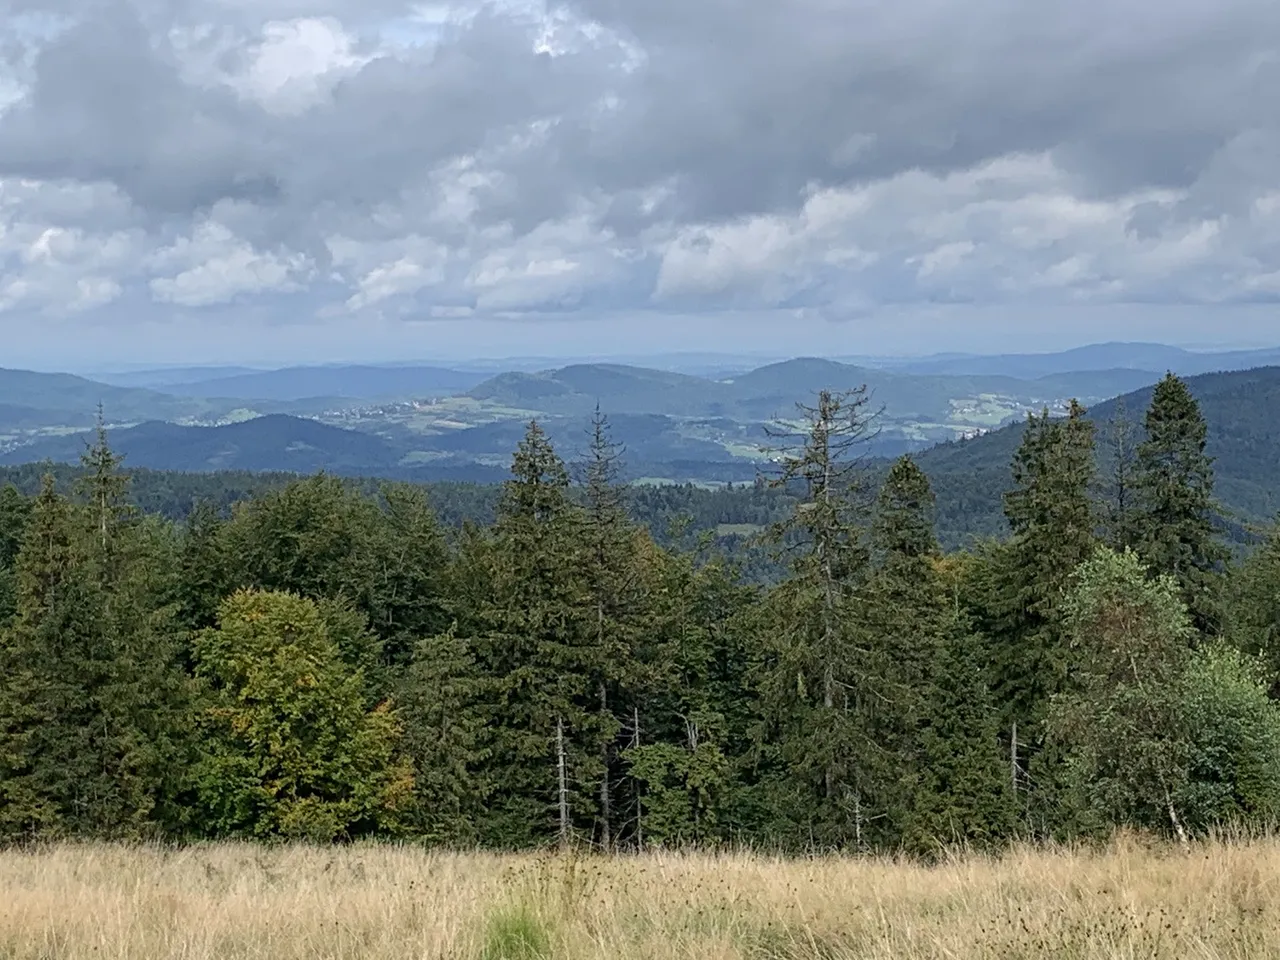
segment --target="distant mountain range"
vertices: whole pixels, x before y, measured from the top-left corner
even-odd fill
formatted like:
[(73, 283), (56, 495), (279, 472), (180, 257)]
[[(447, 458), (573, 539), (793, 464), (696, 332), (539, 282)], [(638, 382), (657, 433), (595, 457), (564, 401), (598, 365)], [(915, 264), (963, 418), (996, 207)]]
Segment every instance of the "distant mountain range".
[[(177, 367), (102, 374), (93, 378), (113, 386), (146, 388), (186, 397), (294, 401), (316, 398), (394, 399), (468, 392), (490, 378), (502, 380), (510, 373), (538, 376), (562, 370), (620, 367), (682, 374), (693, 379), (724, 380), (779, 363), (779, 359), (724, 353), (674, 353), (576, 362), (549, 358), (517, 358), (457, 363), (326, 364), (266, 370), (231, 366)], [(846, 366), (911, 375), (950, 377), (1000, 377), (1027, 381), (1064, 375), (1125, 370), (1161, 375), (1167, 371), (1188, 375), (1280, 364), (1280, 348), (1218, 352), (1197, 352), (1162, 344), (1117, 342), (1091, 345), (1059, 352), (988, 355), (944, 354), (914, 358), (861, 356), (830, 358)]]
[(1162, 374), (1169, 371), (1186, 376), (1280, 364), (1280, 348), (1215, 352), (1196, 352), (1162, 344), (1112, 342), (1085, 346), (1056, 353), (968, 356), (958, 355), (884, 361), (883, 366), (907, 373), (958, 376), (1004, 375), (1024, 380), (1061, 374), (1122, 369), (1139, 370)]
[[(321, 469), (338, 474), (412, 480), (461, 480), (488, 483), (506, 478), (511, 454), (523, 434), (524, 424), (513, 419), (440, 434), (428, 454), (420, 449), (421, 437), (382, 436), (282, 414), (214, 427), (184, 427), (156, 421), (113, 432), (111, 442), (133, 467), (192, 472), (227, 470), (314, 472)], [(1280, 503), (1280, 366), (1194, 376), (1187, 381), (1200, 402), (1210, 430), (1210, 452), (1216, 459), (1218, 495), (1237, 529), (1276, 518)], [(1018, 422), (970, 440), (938, 444), (915, 455), (932, 480), (939, 499), (939, 532), (944, 542), (955, 547), (975, 537), (1003, 533), (1002, 495), (1011, 485), (1010, 464), (1024, 427)], [(705, 438), (672, 435), (672, 418), (663, 415), (621, 414), (612, 418), (616, 433), (628, 438), (626, 457), (632, 479), (750, 481), (771, 465), (743, 458), (726, 460), (723, 446)], [(74, 461), (86, 446), (87, 433), (46, 438), (0, 457), (0, 464), (28, 463), (37, 460)], [(1089, 414), (1097, 423), (1104, 460), (1107, 424), (1120, 415), (1139, 423), (1152, 395), (1150, 386), (1095, 405)], [(551, 418), (548, 422), (557, 449), (571, 461), (584, 450), (587, 437), (572, 418)]]
[[(569, 460), (586, 448), (588, 423), (597, 406), (610, 417), (614, 437), (625, 446), (631, 479), (713, 482), (751, 480), (769, 461), (765, 425), (794, 417), (796, 402), (812, 401), (816, 390), (870, 386), (871, 408), (882, 411), (872, 452), (885, 457), (916, 451), (951, 500), (971, 505), (953, 525), (959, 534), (999, 528), (999, 501), (1019, 423), (1029, 409), (1060, 409), (1074, 396), (1106, 415), (1110, 398), (1127, 394), (1134, 409), (1145, 404), (1143, 392), (1170, 368), (1193, 376), (1199, 367), (1254, 367), (1270, 358), (1280, 365), (1280, 350), (1203, 354), (1152, 344), (1103, 344), (1057, 354), (930, 358), (913, 360), (861, 358), (857, 365), (818, 358), (791, 359), (735, 372), (712, 355), (695, 358), (716, 376), (603, 362), (499, 373), (422, 365), (296, 367), (269, 371), (196, 367), (134, 373), (135, 385), (103, 383), (69, 375), (0, 369), (0, 463), (76, 460), (101, 402), (115, 444), (133, 466), (182, 471), (240, 470), (370, 474), (408, 479), (500, 479), (529, 419), (537, 418)], [(1269, 392), (1277, 377), (1276, 367), (1196, 377), (1224, 464), (1223, 496), (1252, 518), (1275, 511), (1270, 477), (1280, 446), (1280, 402)]]

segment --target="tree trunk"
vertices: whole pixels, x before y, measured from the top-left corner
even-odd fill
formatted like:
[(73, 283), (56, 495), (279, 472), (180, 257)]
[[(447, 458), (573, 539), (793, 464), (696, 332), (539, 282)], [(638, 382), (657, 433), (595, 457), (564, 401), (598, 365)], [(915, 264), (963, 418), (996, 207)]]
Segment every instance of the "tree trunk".
[(1012, 723), (1011, 744), (1011, 778), (1013, 794), (1016, 797), (1018, 790), (1019, 779), (1018, 774), (1018, 733), (1016, 720)]
[(569, 808), (566, 761), (564, 745), (563, 719), (557, 716), (556, 737), (558, 781), (559, 815), (559, 843), (562, 850), (567, 850), (570, 844)]
[[(604, 851), (609, 852), (612, 848), (611, 817), (612, 817), (611, 804), (610, 773), (611, 743), (605, 739), (601, 746), (602, 771), (600, 785), (600, 806), (601, 844)], [(605, 682), (601, 680), (598, 688), (601, 718), (608, 716), (608, 707), (607, 688)]]
[(1167, 811), (1173, 828), (1181, 846), (1184, 852), (1190, 853), (1190, 844), (1188, 836), (1177, 814), (1169, 789), (1165, 786), (1165, 799)]
[[(636, 790), (636, 840), (638, 852), (643, 852), (644, 848), (643, 821), (643, 809), (642, 798), (638, 784)], [(633, 749), (640, 747), (640, 719), (637, 705), (633, 710), (633, 734), (632, 745)]]

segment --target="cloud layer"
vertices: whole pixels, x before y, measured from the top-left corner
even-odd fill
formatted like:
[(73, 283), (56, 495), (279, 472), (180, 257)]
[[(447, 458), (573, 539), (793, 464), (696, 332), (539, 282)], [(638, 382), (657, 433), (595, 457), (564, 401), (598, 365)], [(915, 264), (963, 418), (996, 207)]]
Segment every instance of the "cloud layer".
[(564, 0), (413, 4), (383, 0), (6, 0), (0, 13), (0, 320), (208, 322), (235, 315), (263, 323), (361, 324), (559, 316), (803, 315), (868, 323), (912, 303), (1047, 307), (1130, 304), (1220, 305), (1276, 301), (1280, 288), (1280, 9), (1272, 0), (979, 0), (966, 4), (928, 0)]

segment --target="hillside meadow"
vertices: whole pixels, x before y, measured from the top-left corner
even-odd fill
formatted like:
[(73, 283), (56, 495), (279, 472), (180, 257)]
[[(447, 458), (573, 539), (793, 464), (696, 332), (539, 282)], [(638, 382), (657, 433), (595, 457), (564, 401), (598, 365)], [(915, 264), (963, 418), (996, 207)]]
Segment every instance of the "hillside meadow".
[(119, 960), (348, 958), (450, 960), (570, 960), (638, 958), (817, 960), (1031, 958), (1224, 958), (1280, 958), (1280, 841), (1242, 840), (1206, 843), (1185, 851), (1125, 835), (1101, 850), (1020, 848), (997, 858), (958, 855), (935, 867), (885, 859), (777, 859), (756, 854), (514, 855), (433, 852), (412, 846), (274, 847), (228, 844), (176, 848), (95, 844), (48, 845), (0, 852), (0, 957), (10, 960), (113, 957)]

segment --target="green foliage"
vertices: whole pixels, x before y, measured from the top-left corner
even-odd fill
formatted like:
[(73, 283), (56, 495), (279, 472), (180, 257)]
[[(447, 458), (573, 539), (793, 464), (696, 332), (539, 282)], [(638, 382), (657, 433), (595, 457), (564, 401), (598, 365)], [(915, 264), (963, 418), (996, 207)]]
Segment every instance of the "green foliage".
[(1272, 697), (1280, 697), (1280, 524), (1273, 524), (1265, 533), (1260, 545), (1235, 571), (1229, 584), (1225, 632), (1231, 643), (1248, 654), (1259, 658), (1264, 666), (1267, 681)]
[(295, 595), (276, 592), (240, 591), (226, 600), (219, 611), (218, 628), (201, 632), (196, 639), (196, 675), (208, 689), (200, 723), (203, 750), (194, 775), (203, 812), (201, 823), (214, 836), (288, 837), (328, 840), (395, 828), (412, 795), (412, 774), (396, 757), (400, 722), (388, 702), (366, 711), (362, 675), (345, 664), (316, 603)]
[[(138, 837), (173, 826), (181, 813), (172, 806), (179, 788), (185, 685), (177, 668), (174, 632), (158, 596), (163, 593), (164, 541), (152, 524), (121, 527), (119, 515), (103, 513), (101, 500), (82, 509), (59, 495), (49, 480), (34, 504), (15, 563), (17, 615), (0, 640), (0, 836), (71, 835)], [(119, 490), (113, 462), (105, 457), (100, 478), (103, 488)]]
[(16, 611), (16, 589), (15, 564), (31, 511), (31, 503), (12, 484), (0, 488), (0, 628), (7, 624)]
[(415, 833), (432, 842), (455, 844), (474, 843), (481, 836), (488, 800), (500, 784), (491, 765), (491, 736), (486, 723), (490, 715), (483, 698), (490, 687), (480, 673), (469, 646), (452, 632), (420, 641), (405, 674), (397, 686), (397, 701), (404, 731), (402, 753), (413, 763), (416, 795), (411, 825)]
[(724, 731), (717, 728), (724, 720), (716, 715), (692, 715), (686, 722), (686, 737), (683, 743), (663, 742), (633, 747), (626, 754), (630, 773), (640, 791), (640, 822), (646, 845), (673, 846), (709, 842), (719, 835), (719, 814), (723, 796), (730, 784), (731, 766), (715, 739), (724, 737)]
[(766, 595), (753, 617), (762, 657), (758, 683), (764, 722), (758, 733), (760, 749), (777, 757), (777, 774), (808, 794), (801, 817), (803, 828), (819, 845), (862, 845), (876, 783), (882, 782), (890, 754), (874, 736), (874, 706), (884, 698), (887, 672), (882, 649), (868, 643), (855, 612), (870, 572), (865, 500), (859, 485), (857, 453), (869, 430), (865, 393), (839, 394), (821, 392), (816, 406), (799, 409), (806, 429), (784, 446), (779, 484), (797, 485), (803, 492), (793, 514), (775, 533), (792, 557), (792, 576)]
[(1222, 642), (1208, 644), (1192, 656), (1178, 690), (1178, 707), (1190, 744), (1187, 782), (1175, 799), (1192, 829), (1202, 832), (1213, 826), (1235, 823), (1273, 824), (1280, 815), (1280, 707), (1266, 696), (1266, 682), (1257, 664)]
[(1221, 616), (1217, 608), (1220, 570), (1228, 556), (1218, 537), (1218, 511), (1213, 498), (1214, 484), (1213, 460), (1206, 453), (1208, 430), (1198, 403), (1182, 380), (1171, 374), (1156, 387), (1145, 421), (1146, 439), (1138, 447), (1134, 485), (1137, 503), (1136, 548), (1153, 572), (1174, 576), (1197, 629), (1208, 636), (1218, 633)]
[[(295, 837), (325, 840), (406, 834), (430, 843), (508, 848), (583, 841), (603, 850), (747, 841), (789, 849), (903, 850), (932, 857), (954, 842), (989, 847), (1028, 833), (1068, 838), (1122, 824), (1196, 833), (1226, 822), (1262, 823), (1280, 813), (1280, 722), (1266, 689), (1280, 690), (1280, 533), (1231, 573), (1216, 559), (1209, 468), (1193, 402), (1169, 380), (1156, 390), (1143, 451), (1097, 504), (1092, 425), (1078, 404), (1064, 420), (1035, 415), (1019, 431), (1004, 516), (1009, 537), (944, 557), (936, 532), (960, 491), (909, 458), (865, 470), (860, 455), (872, 428), (864, 393), (821, 394), (781, 449), (777, 481), (738, 490), (626, 488), (605, 418), (597, 413), (576, 484), (539, 423), (529, 425), (502, 490), (381, 484), (328, 477), (206, 480), (124, 471), (100, 429), (78, 470), (0, 493), (0, 842), (32, 837)], [(545, 951), (547, 929), (515, 918), (488, 931), (493, 956)], [(1232, 647), (1202, 641), (1209, 614), (1221, 618)], [(1185, 605), (1213, 592), (1215, 602), (1188, 619)], [(770, 556), (747, 533), (770, 527)], [(1098, 535), (1140, 551), (1098, 550)], [(1006, 479), (979, 472), (977, 481), (998, 489)]]
[(1062, 697), (1055, 706), (1053, 726), (1058, 737), (1070, 746), (1073, 783), (1090, 811), (1110, 823), (1138, 823), (1148, 827), (1168, 826), (1180, 833), (1184, 827), (1177, 810), (1177, 797), (1189, 780), (1188, 759), (1191, 743), (1180, 706), (1179, 686), (1194, 634), (1174, 580), (1167, 576), (1151, 579), (1136, 554), (1102, 548), (1078, 570), (1066, 607), (1066, 624), (1077, 661), (1078, 689)]
[[(567, 469), (538, 425), (532, 422), (512, 462), (512, 479), (506, 482), (497, 520), (489, 536), (468, 540), (475, 553), (465, 560), (472, 644), (480, 671), (490, 685), (489, 699), (497, 708), (491, 718), (493, 775), (501, 777), (503, 788), (495, 797), (486, 825), (488, 839), (501, 844), (525, 845), (552, 837), (557, 829), (588, 830), (597, 820), (596, 795), (603, 741), (612, 738), (613, 730), (602, 725), (592, 673), (595, 666), (590, 594), (583, 572), (580, 509), (570, 500)], [(571, 795), (564, 798), (571, 822), (561, 820), (556, 728), (566, 730), (564, 761)]]

